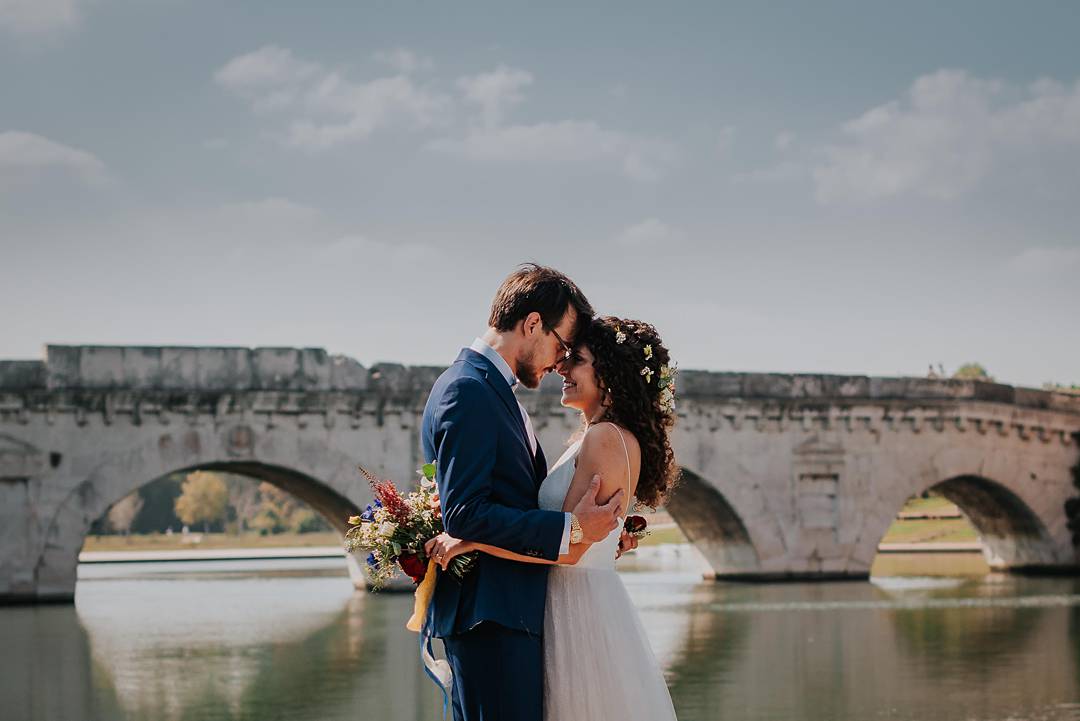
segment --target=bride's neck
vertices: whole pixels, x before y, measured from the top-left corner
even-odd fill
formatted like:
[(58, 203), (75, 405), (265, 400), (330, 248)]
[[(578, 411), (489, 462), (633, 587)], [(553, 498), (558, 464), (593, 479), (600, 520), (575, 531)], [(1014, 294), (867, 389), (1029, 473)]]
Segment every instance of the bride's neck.
[(605, 410), (603, 406), (598, 404), (597, 406), (582, 409), (582, 416), (585, 422), (586, 428), (602, 421), (605, 414)]

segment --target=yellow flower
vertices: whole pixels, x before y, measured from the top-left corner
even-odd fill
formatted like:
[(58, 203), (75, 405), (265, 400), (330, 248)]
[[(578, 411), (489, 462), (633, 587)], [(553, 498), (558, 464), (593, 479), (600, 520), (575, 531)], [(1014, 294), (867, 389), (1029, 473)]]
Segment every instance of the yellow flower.
[(653, 350), (651, 344), (644, 346), (643, 351), (644, 349), (644, 355), (646, 360), (651, 360), (653, 355)]
[(349, 525), (358, 525), (361, 523), (361, 519), (359, 515), (356, 515), (349, 517), (348, 522)]

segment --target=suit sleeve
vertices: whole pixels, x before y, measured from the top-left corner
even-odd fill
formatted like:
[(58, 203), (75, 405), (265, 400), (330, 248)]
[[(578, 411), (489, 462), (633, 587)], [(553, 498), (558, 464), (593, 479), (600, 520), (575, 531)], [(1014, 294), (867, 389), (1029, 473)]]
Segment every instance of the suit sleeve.
[(563, 512), (514, 508), (492, 502), (491, 495), (496, 454), (496, 435), (489, 426), (495, 410), (490, 393), (479, 380), (462, 377), (447, 387), (443, 398), (434, 436), (438, 486), (446, 531), (454, 537), (500, 547), (509, 551), (554, 561), (558, 558), (566, 517)]

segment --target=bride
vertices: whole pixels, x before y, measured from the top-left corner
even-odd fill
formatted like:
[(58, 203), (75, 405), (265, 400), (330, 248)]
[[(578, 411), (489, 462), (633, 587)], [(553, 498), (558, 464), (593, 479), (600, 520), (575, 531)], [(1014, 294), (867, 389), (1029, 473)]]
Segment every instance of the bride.
[[(601, 475), (600, 499), (609, 498), (621, 488), (644, 505), (655, 507), (665, 499), (677, 475), (669, 435), (674, 419), (673, 371), (668, 353), (654, 327), (646, 323), (612, 317), (595, 318), (579, 335), (574, 352), (557, 367), (563, 378), (562, 405), (580, 410), (584, 427), (542, 483), (539, 492), (540, 509), (570, 511), (585, 494), (595, 473)], [(627, 592), (613, 567), (621, 529), (615, 529), (603, 542), (573, 544), (551, 570), (547, 592), (543, 642), (544, 660), (544, 721), (616, 721), (659, 721), (676, 718), (664, 678)], [(552, 562), (443, 534), (429, 543), (428, 553), (439, 559), (443, 567), (456, 555), (477, 550), (499, 557), (529, 563)]]

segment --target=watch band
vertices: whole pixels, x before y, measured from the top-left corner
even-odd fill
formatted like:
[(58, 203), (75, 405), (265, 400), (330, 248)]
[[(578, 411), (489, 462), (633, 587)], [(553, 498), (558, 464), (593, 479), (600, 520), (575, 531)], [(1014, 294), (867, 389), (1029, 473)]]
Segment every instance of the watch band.
[(575, 514), (571, 514), (570, 531), (570, 535), (569, 539), (571, 544), (576, 544), (581, 542), (584, 538), (584, 534), (579, 521)]

